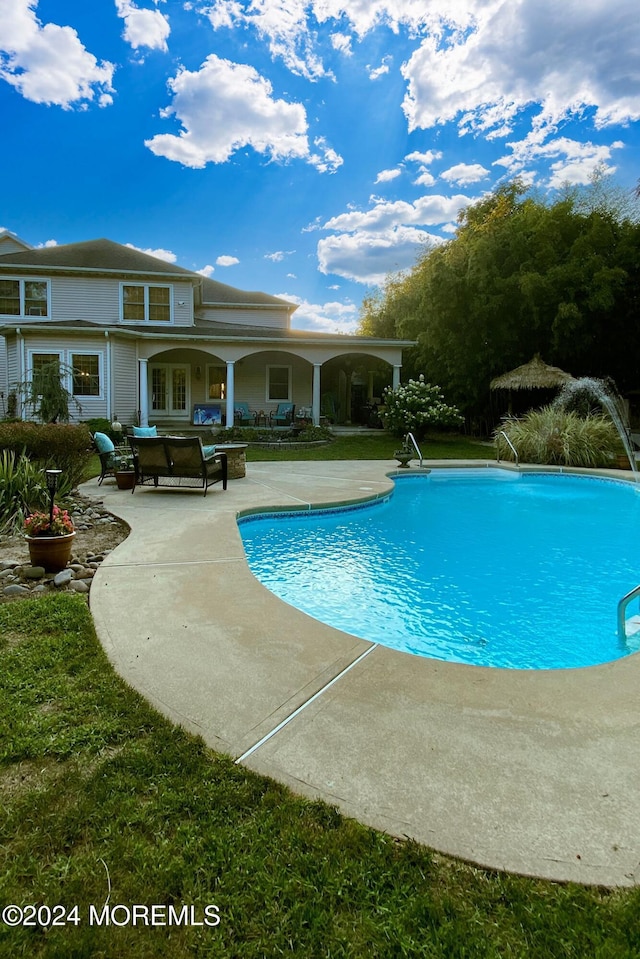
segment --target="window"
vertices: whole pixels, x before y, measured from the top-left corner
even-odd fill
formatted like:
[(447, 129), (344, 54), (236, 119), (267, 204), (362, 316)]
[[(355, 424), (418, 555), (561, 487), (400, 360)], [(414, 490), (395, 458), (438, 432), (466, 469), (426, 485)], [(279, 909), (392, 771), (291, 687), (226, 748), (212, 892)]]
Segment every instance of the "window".
[(48, 316), (48, 282), (44, 280), (1, 279), (0, 284), (0, 314), (15, 316)]
[(61, 377), (61, 365), (62, 359), (61, 354), (55, 353), (32, 353), (30, 358), (31, 366), (31, 377), (36, 391), (40, 396), (44, 391), (44, 383), (51, 383), (56, 374), (59, 380)]
[(226, 366), (207, 366), (208, 392), (207, 394), (209, 399), (225, 400), (226, 396)]
[(266, 400), (273, 401), (290, 400), (291, 367), (287, 366), (267, 366), (267, 393)]
[(96, 354), (71, 354), (72, 377), (73, 385), (72, 391), (75, 396), (100, 396), (100, 383), (99, 356)]
[(47, 316), (48, 312), (47, 307), (47, 283), (44, 281), (24, 281), (24, 311), (27, 316)]
[(165, 286), (141, 285), (122, 285), (122, 316), (125, 321), (171, 322), (171, 287)]

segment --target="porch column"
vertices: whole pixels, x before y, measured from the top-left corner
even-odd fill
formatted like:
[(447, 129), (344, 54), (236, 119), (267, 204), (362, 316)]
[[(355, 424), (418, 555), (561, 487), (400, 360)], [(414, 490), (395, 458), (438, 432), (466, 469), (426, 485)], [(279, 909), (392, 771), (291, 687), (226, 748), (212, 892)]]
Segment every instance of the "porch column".
[(140, 426), (146, 427), (148, 425), (148, 359), (139, 359), (139, 412)]
[(226, 366), (227, 375), (226, 382), (226, 420), (225, 424), (228, 429), (234, 427), (234, 406), (235, 402), (234, 395), (234, 361), (227, 361)]
[(400, 384), (401, 380), (401, 371), (402, 367), (399, 365), (393, 365), (393, 374), (392, 387), (394, 390), (397, 389)]
[(319, 426), (320, 416), (320, 404), (321, 368), (322, 364), (313, 363), (312, 393), (312, 420), (314, 426)]

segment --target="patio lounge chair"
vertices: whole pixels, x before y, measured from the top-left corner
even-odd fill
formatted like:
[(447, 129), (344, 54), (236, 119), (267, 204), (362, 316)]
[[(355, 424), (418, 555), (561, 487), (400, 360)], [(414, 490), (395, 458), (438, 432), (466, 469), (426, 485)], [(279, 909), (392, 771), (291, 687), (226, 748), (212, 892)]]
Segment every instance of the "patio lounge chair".
[(276, 411), (269, 414), (270, 426), (289, 426), (294, 422), (295, 405), (292, 403), (283, 403), (278, 404)]
[(227, 457), (224, 452), (216, 452), (214, 447), (203, 447), (200, 437), (180, 437), (161, 436), (157, 437), (130, 437), (129, 441), (133, 452), (136, 477), (135, 485), (172, 486), (180, 487), (197, 485), (203, 487), (205, 496), (209, 486), (221, 481), (224, 491), (227, 487)]
[(248, 403), (244, 402), (236, 402), (234, 405), (234, 423), (236, 426), (255, 425), (256, 423), (257, 411), (249, 409)]

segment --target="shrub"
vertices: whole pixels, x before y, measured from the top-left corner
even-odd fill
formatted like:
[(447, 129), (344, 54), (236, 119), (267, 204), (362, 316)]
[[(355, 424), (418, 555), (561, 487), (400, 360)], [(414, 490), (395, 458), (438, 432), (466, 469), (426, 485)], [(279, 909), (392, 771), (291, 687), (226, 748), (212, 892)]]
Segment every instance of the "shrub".
[(92, 454), (90, 431), (86, 425), (50, 424), (43, 425), (30, 422), (0, 422), (0, 450), (7, 450), (19, 455), (23, 453), (41, 469), (56, 468), (63, 470), (60, 488), (60, 496), (82, 481), (89, 460)]
[(303, 442), (310, 442), (327, 441), (333, 439), (333, 433), (329, 427), (309, 425), (299, 432), (293, 434), (293, 438)]
[[(532, 411), (522, 418), (506, 423), (503, 428), (517, 452), (520, 461), (529, 463), (581, 467), (594, 467), (611, 465), (611, 460), (622, 449), (619, 435), (613, 423), (608, 417), (598, 414), (585, 417), (550, 405), (539, 410)], [(514, 456), (504, 437), (499, 432), (494, 436), (498, 457), (505, 460), (513, 460)]]
[(35, 509), (46, 507), (49, 497), (42, 471), (25, 456), (4, 448), (0, 453), (0, 533), (14, 532), (21, 528), (27, 515)]
[(462, 424), (463, 418), (457, 408), (446, 404), (440, 388), (425, 382), (421, 374), (418, 380), (410, 379), (407, 384), (402, 384), (395, 389), (386, 388), (383, 397), (385, 411), (383, 417), (386, 429), (397, 437), (412, 431), (417, 440), (423, 438), (428, 430), (440, 428), (456, 428)]

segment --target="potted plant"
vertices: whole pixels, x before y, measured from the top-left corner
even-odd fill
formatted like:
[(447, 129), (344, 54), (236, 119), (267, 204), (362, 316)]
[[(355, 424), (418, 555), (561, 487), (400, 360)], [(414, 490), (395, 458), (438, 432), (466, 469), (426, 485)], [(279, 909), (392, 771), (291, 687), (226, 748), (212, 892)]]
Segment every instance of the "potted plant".
[(35, 566), (41, 566), (48, 572), (58, 572), (65, 568), (70, 559), (73, 540), (76, 534), (74, 528), (73, 522), (67, 511), (54, 505), (50, 513), (38, 512), (33, 512), (25, 519), (24, 526), (31, 562)]
[(402, 447), (394, 451), (394, 456), (398, 461), (402, 468), (409, 468), (409, 463), (413, 457), (413, 453), (406, 443)]

